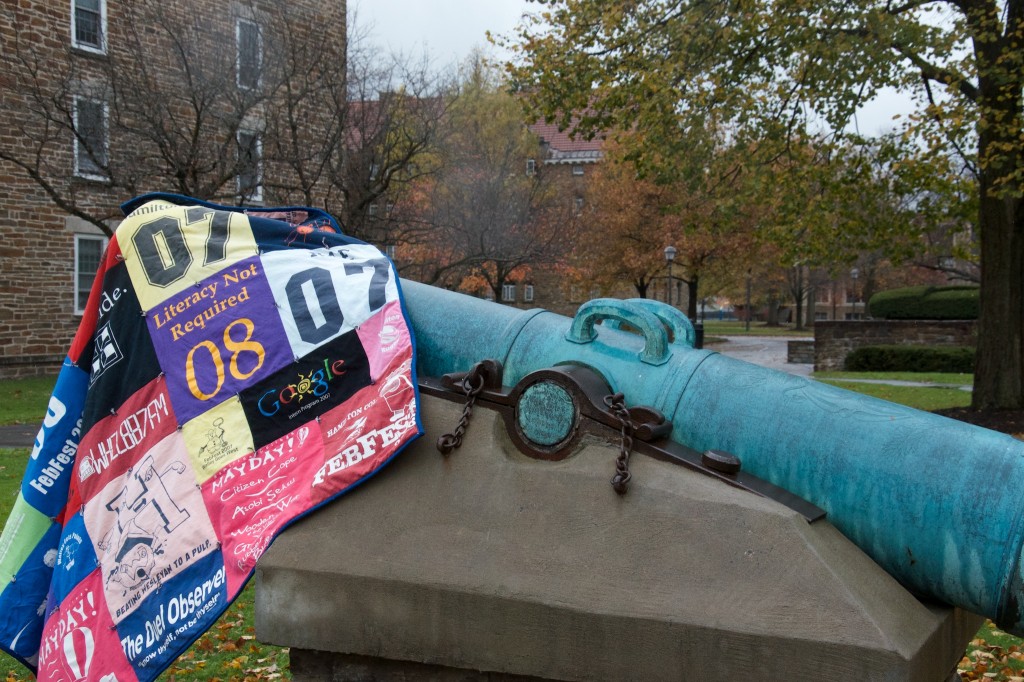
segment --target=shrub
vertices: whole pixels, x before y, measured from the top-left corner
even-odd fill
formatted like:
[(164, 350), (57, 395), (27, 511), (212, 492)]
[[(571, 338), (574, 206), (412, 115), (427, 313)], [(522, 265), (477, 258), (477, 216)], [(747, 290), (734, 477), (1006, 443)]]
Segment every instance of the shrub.
[(979, 287), (970, 285), (934, 287), (927, 286), (911, 287), (880, 292), (871, 297), (869, 304), (870, 316), (880, 319), (907, 319), (954, 320), (977, 319), (979, 308)]
[(970, 373), (974, 371), (975, 349), (968, 347), (951, 347), (900, 345), (877, 345), (858, 348), (849, 354), (845, 360), (845, 370), (850, 371), (928, 372)]

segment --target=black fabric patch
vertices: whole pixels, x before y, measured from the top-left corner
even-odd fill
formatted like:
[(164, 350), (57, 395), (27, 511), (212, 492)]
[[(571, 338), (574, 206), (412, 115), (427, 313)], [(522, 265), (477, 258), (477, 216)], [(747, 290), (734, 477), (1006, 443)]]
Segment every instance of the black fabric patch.
[(356, 331), (352, 330), (323, 345), (299, 360), (262, 381), (240, 392), (239, 397), (257, 449), (274, 441), (344, 402), (361, 389), (371, 384), (369, 362)]
[(95, 334), (79, 359), (79, 366), (90, 374), (90, 386), (83, 412), (82, 433), (86, 433), (99, 420), (110, 414), (103, 406), (122, 404), (133, 394), (160, 374), (160, 369), (156, 354), (126, 267), (122, 261), (109, 269), (104, 277)]

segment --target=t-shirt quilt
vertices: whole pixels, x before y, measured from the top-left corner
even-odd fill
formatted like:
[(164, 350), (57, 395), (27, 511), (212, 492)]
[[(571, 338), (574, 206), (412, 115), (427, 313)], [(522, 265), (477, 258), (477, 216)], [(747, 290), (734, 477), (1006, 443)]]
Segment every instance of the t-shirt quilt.
[(39, 681), (152, 680), (214, 623), (244, 586), (273, 537), (293, 520), (367, 479), (421, 433), (413, 342), (394, 266), (377, 248), (343, 235), (333, 217), (311, 208), (260, 209), (223, 207), (176, 195), (154, 194), (131, 200), (107, 249), (80, 326), (58, 378), (17, 499), (0, 541), (0, 646), (36, 671)]

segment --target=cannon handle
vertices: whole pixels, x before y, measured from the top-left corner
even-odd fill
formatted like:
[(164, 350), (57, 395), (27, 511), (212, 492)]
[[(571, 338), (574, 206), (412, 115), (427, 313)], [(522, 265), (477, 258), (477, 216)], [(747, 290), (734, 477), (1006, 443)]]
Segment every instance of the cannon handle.
[(640, 306), (654, 314), (672, 333), (674, 342), (680, 343), (689, 348), (694, 348), (696, 343), (696, 332), (694, 326), (689, 317), (674, 307), (660, 301), (650, 299), (632, 298), (625, 301)]
[(639, 359), (646, 364), (655, 365), (665, 364), (671, 356), (665, 324), (670, 322), (650, 311), (647, 306), (636, 305), (634, 302), (606, 298), (591, 300), (580, 307), (565, 337), (570, 342), (580, 344), (588, 344), (597, 338), (595, 326), (598, 321), (608, 319), (623, 322), (637, 329), (644, 338), (644, 349), (639, 355)]

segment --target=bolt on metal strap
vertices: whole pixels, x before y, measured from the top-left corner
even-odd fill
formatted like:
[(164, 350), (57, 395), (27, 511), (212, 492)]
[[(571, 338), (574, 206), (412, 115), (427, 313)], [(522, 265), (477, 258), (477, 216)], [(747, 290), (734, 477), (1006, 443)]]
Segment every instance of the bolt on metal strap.
[(627, 485), (631, 478), (631, 474), (629, 470), (629, 460), (633, 445), (634, 426), (624, 402), (624, 396), (621, 392), (611, 395), (605, 396), (604, 403), (619, 421), (621, 434), (620, 447), (620, 452), (615, 464), (616, 473), (611, 480), (611, 484), (616, 493), (621, 495), (627, 493)]
[(485, 386), (486, 380), (481, 364), (477, 363), (456, 385), (466, 394), (466, 400), (461, 417), (456, 428), (453, 432), (442, 435), (437, 441), (436, 446), (441, 453), (446, 456), (454, 449), (460, 447), (471, 416), (476, 399)]

